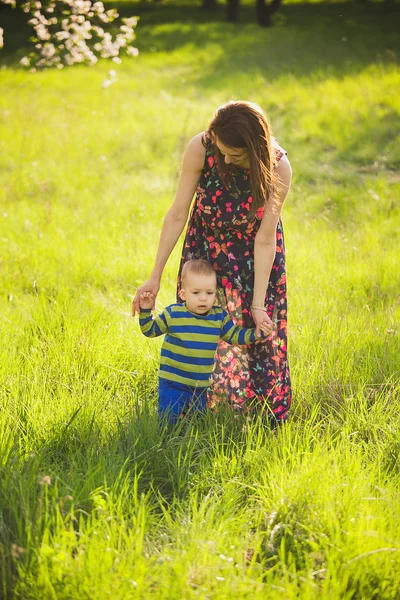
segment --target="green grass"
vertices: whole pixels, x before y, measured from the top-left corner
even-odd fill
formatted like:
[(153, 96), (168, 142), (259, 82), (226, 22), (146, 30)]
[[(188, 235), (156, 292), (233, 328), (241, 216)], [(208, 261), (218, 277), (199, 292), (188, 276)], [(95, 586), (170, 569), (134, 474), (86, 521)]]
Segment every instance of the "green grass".
[[(14, 12), (2, 13), (15, 34), (3, 54), (5, 67), (0, 73), (0, 338), (0, 597), (29, 599), (196, 598), (395, 600), (400, 596), (399, 491), (400, 476), (399, 345), (399, 82), (396, 34), (396, 4), (284, 5), (273, 30), (261, 30), (254, 25), (252, 7), (244, 6), (240, 26), (224, 24), (222, 7), (214, 21), (194, 6), (126, 4), (125, 12), (142, 15), (137, 31), (140, 56), (116, 66), (112, 63), (32, 74), (17, 67), (23, 53)], [(289, 153), (294, 173), (292, 190), (284, 210), (290, 309), (290, 357), (295, 396), (290, 424), (278, 432), (267, 431), (259, 420), (234, 419), (229, 412), (210, 413), (207, 418), (169, 432), (160, 432), (155, 412), (159, 342), (145, 339), (129, 315), (132, 294), (151, 270), (162, 218), (174, 195), (183, 150), (190, 137), (205, 128), (214, 109), (231, 97), (257, 100), (269, 114), (276, 136)], [(174, 300), (174, 286), (181, 247), (176, 248), (167, 267), (158, 302), (159, 307)], [(118, 81), (107, 89), (100, 87), (109, 69), (117, 69)]]

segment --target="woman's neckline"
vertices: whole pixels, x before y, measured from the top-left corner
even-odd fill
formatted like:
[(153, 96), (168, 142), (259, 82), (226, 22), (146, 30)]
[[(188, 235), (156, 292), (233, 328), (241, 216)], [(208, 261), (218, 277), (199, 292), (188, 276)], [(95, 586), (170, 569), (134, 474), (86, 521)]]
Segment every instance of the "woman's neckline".
[(229, 170), (235, 172), (236, 169), (239, 173), (244, 173), (242, 172), (248, 173), (250, 172), (250, 168), (244, 167), (242, 167), (238, 165), (234, 165), (232, 169), (230, 166)]

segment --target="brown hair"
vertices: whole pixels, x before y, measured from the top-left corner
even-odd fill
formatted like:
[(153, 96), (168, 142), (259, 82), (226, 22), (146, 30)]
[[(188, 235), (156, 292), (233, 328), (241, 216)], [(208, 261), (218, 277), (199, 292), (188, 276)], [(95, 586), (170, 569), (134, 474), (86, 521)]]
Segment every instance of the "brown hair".
[(216, 137), (225, 145), (231, 148), (246, 148), (249, 154), (250, 170), (250, 184), (253, 195), (253, 200), (250, 212), (251, 219), (260, 207), (264, 206), (271, 197), (272, 191), (277, 183), (277, 177), (274, 173), (273, 164), (272, 131), (266, 115), (258, 105), (244, 101), (230, 101), (218, 108), (209, 124), (203, 143), (206, 147), (207, 139), (211, 141), (217, 160), (218, 167), (223, 183), (227, 185), (229, 168), (216, 144)]
[(211, 264), (207, 261), (203, 259), (192, 259), (184, 263), (181, 273), (181, 282), (183, 287), (186, 276), (190, 273), (197, 275), (214, 275), (216, 278), (216, 273), (214, 269)]

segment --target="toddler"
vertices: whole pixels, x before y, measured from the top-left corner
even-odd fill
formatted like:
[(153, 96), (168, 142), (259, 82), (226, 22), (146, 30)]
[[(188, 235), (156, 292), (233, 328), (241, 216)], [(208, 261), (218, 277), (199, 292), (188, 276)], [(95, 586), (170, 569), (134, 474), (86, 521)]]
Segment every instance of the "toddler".
[(211, 264), (204, 260), (189, 260), (183, 267), (181, 277), (181, 287), (180, 296), (183, 302), (167, 306), (159, 316), (152, 317), (151, 311), (154, 301), (153, 295), (149, 292), (145, 292), (140, 295), (140, 313), (139, 320), (142, 333), (148, 337), (155, 337), (166, 333), (161, 352), (158, 391), (158, 410), (160, 418), (166, 416), (171, 423), (176, 423), (179, 417), (189, 409), (202, 412), (206, 411), (207, 390), (214, 363), (215, 352), (220, 338), (234, 345), (246, 345), (271, 335), (272, 328), (265, 324), (261, 327), (262, 334), (261, 338), (256, 338), (255, 328), (247, 329), (235, 325), (227, 312), (215, 304), (217, 284), (216, 274)]

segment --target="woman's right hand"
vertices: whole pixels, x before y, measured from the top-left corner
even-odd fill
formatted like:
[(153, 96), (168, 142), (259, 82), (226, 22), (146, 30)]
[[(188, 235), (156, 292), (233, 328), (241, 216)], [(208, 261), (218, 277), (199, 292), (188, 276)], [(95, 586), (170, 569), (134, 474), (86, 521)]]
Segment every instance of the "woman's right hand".
[(155, 301), (160, 287), (160, 282), (158, 279), (154, 279), (150, 278), (149, 280), (145, 282), (142, 286), (137, 289), (135, 297), (132, 304), (132, 316), (135, 316), (136, 313), (140, 314), (140, 295), (145, 292), (149, 292), (152, 294), (154, 302), (152, 307), (154, 308)]

